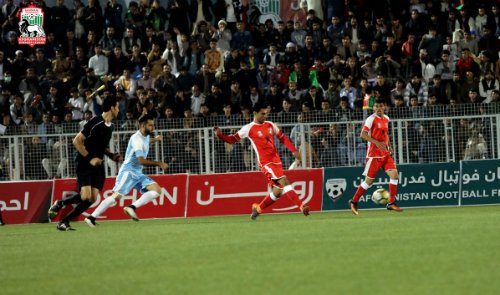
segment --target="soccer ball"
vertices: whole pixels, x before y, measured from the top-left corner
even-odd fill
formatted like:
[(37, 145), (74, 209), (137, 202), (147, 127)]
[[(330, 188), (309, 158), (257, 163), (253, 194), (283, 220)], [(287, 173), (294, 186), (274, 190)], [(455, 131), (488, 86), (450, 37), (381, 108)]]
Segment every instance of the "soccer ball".
[(381, 189), (378, 189), (373, 193), (371, 198), (374, 203), (378, 205), (385, 205), (388, 203), (390, 195), (388, 191), (383, 188), (379, 188)]

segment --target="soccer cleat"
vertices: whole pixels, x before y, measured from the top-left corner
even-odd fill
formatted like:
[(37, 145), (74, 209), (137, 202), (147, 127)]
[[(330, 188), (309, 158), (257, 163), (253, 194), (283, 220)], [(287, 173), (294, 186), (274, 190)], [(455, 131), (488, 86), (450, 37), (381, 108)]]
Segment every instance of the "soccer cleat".
[(88, 217), (84, 219), (84, 220), (87, 225), (92, 228), (93, 228), (97, 225), (95, 221), (95, 220), (96, 219), (91, 216)]
[(59, 231), (73, 231), (76, 229), (74, 229), (70, 226), (68, 222), (59, 222), (56, 227)]
[(353, 214), (357, 215), (359, 214), (357, 204), (357, 202), (352, 202), (354, 201), (350, 200), (349, 201), (350, 208)]
[(61, 200), (56, 200), (53, 205), (49, 208), (48, 214), (50, 219), (54, 219), (57, 215), (58, 213), (63, 207), (64, 206)]
[(404, 210), (395, 204), (397, 203), (392, 202), (394, 203), (388, 203), (386, 206), (387, 210), (390, 210), (398, 212), (402, 212)]
[(260, 207), (257, 203), (253, 203), (255, 204), (252, 204), (252, 211), (251, 218), (252, 220), (256, 220), (256, 218), (260, 215), (262, 211)]
[(301, 205), (300, 209), (302, 213), (306, 216), (310, 215), (310, 207), (306, 205)]
[(129, 215), (130, 216), (132, 220), (137, 221), (139, 221), (139, 219), (136, 214), (135, 210), (132, 208), (127, 206), (123, 209), (125, 214)]

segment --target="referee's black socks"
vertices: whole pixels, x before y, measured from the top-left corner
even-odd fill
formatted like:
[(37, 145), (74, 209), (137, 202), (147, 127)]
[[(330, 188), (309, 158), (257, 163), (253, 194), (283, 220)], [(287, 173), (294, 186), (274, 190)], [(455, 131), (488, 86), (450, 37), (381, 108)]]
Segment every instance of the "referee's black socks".
[(83, 200), (85, 201), (82, 201), (67, 215), (60, 221), (66, 223), (74, 219), (84, 212), (91, 206), (93, 202), (87, 200)]
[(62, 202), (63, 205), (74, 204), (76, 204), (82, 202), (80, 194), (76, 194), (66, 199), (63, 199)]

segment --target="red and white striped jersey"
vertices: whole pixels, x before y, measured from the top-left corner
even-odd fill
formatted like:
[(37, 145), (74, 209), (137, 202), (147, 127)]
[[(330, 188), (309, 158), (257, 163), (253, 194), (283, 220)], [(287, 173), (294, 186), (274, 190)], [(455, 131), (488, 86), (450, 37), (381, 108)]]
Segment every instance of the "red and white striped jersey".
[[(377, 116), (376, 114), (373, 114), (367, 118), (362, 129), (362, 131), (366, 132), (374, 139), (388, 145), (389, 141), (388, 129), (389, 125), (389, 117), (385, 115), (382, 117)], [(384, 151), (380, 150), (375, 144), (368, 142), (368, 146), (366, 158), (379, 158), (384, 157), (391, 154), (388, 150)]]
[(244, 126), (236, 133), (228, 136), (221, 133), (217, 136), (224, 141), (232, 144), (244, 138), (248, 138), (250, 141), (253, 148), (256, 153), (258, 162), (261, 167), (267, 165), (265, 164), (274, 163), (281, 164), (281, 160), (275, 145), (275, 136), (285, 145), (290, 152), (295, 152), (297, 149), (290, 140), (273, 122), (267, 121), (261, 124), (254, 121)]
[(237, 133), (241, 139), (246, 137), (250, 140), (253, 148), (257, 155), (257, 159), (261, 166), (270, 163), (281, 163), (281, 160), (275, 146), (275, 137), (280, 131), (278, 127), (274, 123), (266, 120), (263, 124), (259, 124), (255, 122), (252, 122), (242, 127)]

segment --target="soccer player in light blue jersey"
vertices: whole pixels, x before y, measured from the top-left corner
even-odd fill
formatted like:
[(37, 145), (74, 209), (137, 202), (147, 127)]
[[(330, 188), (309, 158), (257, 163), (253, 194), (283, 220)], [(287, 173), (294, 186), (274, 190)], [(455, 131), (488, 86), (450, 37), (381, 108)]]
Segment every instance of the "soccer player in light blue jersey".
[(149, 150), (150, 143), (163, 140), (161, 136), (157, 136), (151, 139), (154, 129), (154, 118), (146, 114), (139, 117), (139, 130), (131, 136), (127, 148), (124, 162), (119, 171), (111, 196), (104, 199), (91, 215), (84, 220), (91, 227), (95, 227), (96, 224), (95, 219), (102, 214), (110, 207), (116, 204), (121, 197), (128, 194), (134, 187), (144, 194), (131, 205), (124, 208), (124, 212), (128, 215), (135, 221), (140, 221), (136, 214), (136, 209), (148, 203), (160, 195), (161, 189), (157, 183), (143, 173), (143, 166), (157, 166), (164, 170), (168, 168), (168, 164), (160, 161), (146, 160)]

